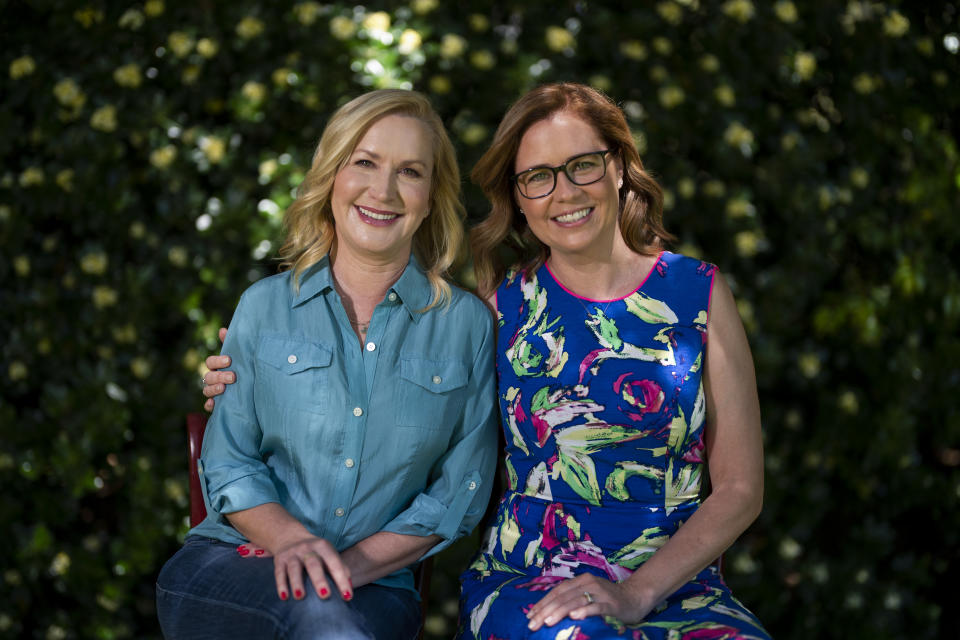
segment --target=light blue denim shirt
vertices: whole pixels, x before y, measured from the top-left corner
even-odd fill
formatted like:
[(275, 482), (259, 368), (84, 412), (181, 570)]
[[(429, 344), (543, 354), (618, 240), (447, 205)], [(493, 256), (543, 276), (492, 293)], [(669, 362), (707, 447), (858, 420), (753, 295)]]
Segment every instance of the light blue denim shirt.
[[(313, 533), (342, 550), (380, 531), (422, 536), (436, 534), (444, 538), (427, 556), (471, 531), (483, 515), (490, 495), (497, 452), (497, 419), (492, 316), (481, 300), (453, 287), (451, 304), (420, 312), (432, 298), (428, 281), (414, 258), (374, 312), (363, 346), (352, 332), (326, 258), (303, 273), (298, 294), (293, 288), (290, 271), (263, 279), (244, 292), (231, 322), (222, 353), (230, 355), (237, 379), (218, 399), (206, 431), (199, 466), (208, 516), (189, 532), (237, 544), (248, 542), (223, 516), (265, 503), (278, 502)], [(413, 588), (412, 573), (407, 568), (377, 581), (382, 585)]]

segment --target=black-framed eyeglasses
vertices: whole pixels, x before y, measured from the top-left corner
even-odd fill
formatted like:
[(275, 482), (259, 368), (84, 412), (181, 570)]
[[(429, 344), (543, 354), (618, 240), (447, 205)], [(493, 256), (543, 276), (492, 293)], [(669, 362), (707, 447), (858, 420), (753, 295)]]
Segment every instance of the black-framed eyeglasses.
[(606, 165), (605, 156), (612, 150), (607, 149), (580, 154), (569, 159), (564, 163), (554, 167), (544, 166), (531, 168), (511, 176), (511, 180), (516, 183), (521, 194), (528, 199), (544, 198), (555, 190), (558, 173), (562, 171), (572, 183), (581, 186), (592, 184), (602, 179), (606, 173)]

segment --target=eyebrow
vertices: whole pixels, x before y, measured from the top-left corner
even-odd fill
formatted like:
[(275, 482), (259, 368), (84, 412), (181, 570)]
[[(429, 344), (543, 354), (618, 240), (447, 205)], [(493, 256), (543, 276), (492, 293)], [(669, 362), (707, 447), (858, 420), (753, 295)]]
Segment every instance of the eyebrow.
[(515, 167), (516, 174), (524, 173), (531, 170), (545, 168), (552, 169), (567, 163), (574, 158), (585, 155), (597, 152), (595, 151), (585, 151), (576, 153), (570, 156), (558, 165), (551, 165), (547, 163), (542, 163), (531, 166), (525, 169), (516, 170), (516, 164)]
[[(363, 153), (375, 160), (381, 160), (382, 156), (370, 150), (358, 147), (354, 149), (354, 153)], [(425, 168), (431, 166), (424, 161), (417, 159), (402, 160), (400, 164), (405, 165), (417, 164), (422, 166)]]

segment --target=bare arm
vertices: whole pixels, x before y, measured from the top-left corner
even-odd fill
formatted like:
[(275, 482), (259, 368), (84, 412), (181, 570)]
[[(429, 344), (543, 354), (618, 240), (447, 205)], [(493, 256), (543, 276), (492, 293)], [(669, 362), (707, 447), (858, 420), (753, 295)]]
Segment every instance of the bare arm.
[[(703, 378), (707, 410), (705, 434), (712, 493), (682, 527), (627, 580), (618, 584), (589, 575), (583, 575), (560, 584), (530, 610), (530, 627), (535, 630), (545, 623), (551, 625), (568, 616), (576, 620), (591, 615), (611, 615), (628, 623), (640, 621), (660, 602), (693, 577), (725, 551), (759, 514), (763, 496), (763, 462), (759, 403), (752, 357), (733, 297), (725, 280), (718, 273), (714, 280)], [(592, 594), (594, 603), (587, 605), (584, 590)]]

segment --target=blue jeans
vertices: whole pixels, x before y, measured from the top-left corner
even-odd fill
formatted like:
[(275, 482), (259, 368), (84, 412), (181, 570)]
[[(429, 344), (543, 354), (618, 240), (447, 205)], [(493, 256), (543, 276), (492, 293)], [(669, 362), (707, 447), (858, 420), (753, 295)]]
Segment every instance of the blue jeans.
[(371, 584), (356, 588), (350, 602), (343, 601), (336, 592), (324, 601), (317, 596), (309, 579), (303, 580), (306, 593), (304, 599), (283, 601), (277, 596), (272, 558), (243, 558), (236, 552), (236, 545), (191, 535), (184, 545), (163, 567), (157, 581), (157, 609), (162, 632), (167, 640), (180, 640), (221, 638), (230, 640), (275, 638), (291, 640), (312, 639), (337, 640), (410, 640), (416, 637), (421, 625), (420, 604), (412, 591)]

